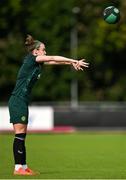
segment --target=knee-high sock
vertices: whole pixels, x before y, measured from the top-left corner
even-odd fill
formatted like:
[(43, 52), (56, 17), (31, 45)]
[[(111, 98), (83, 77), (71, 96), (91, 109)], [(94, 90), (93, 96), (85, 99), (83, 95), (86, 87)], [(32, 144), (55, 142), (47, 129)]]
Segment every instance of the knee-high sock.
[(26, 134), (25, 133), (21, 133), (19, 134), (15, 134), (15, 136), (13, 144), (13, 151), (15, 164), (22, 164), (22, 165), (26, 164), (26, 155), (25, 140)]

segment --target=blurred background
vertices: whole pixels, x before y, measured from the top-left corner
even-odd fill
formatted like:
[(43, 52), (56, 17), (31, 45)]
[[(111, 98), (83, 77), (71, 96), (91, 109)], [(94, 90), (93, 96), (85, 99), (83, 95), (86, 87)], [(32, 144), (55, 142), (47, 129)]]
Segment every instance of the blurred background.
[[(26, 53), (24, 46), (25, 36), (30, 33), (35, 38), (45, 43), (46, 49), (48, 55), (59, 55), (78, 59), (85, 58), (90, 64), (89, 68), (81, 72), (76, 72), (70, 67), (65, 65), (61, 66), (44, 66), (42, 70), (42, 75), (32, 92), (31, 101), (31, 106), (37, 106), (41, 107), (50, 106), (53, 111), (53, 123), (54, 127), (65, 127), (88, 128), (97, 127), (104, 128), (126, 128), (126, 123), (125, 119), (126, 113), (126, 90), (125, 77), (126, 55), (126, 15), (125, 11), (126, 7), (126, 1), (122, 0), (67, 0), (62, 1), (56, 0), (1, 0), (0, 3), (0, 108), (7, 107), (7, 103), (15, 84), (17, 73), (22, 63), (23, 58)], [(121, 17), (119, 23), (112, 25), (106, 23), (103, 19), (103, 9), (111, 5), (113, 5), (120, 9)], [(0, 115), (0, 120), (2, 116)]]

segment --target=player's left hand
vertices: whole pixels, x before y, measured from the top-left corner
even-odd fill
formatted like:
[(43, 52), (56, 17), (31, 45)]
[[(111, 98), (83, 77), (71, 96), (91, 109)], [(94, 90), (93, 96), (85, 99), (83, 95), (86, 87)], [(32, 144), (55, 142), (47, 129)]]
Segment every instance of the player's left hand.
[(86, 67), (86, 68), (89, 67), (89, 63), (85, 62), (85, 59), (82, 59), (80, 60), (76, 63), (74, 63), (72, 64), (76, 71), (77, 70), (82, 70), (83, 72), (83, 68)]

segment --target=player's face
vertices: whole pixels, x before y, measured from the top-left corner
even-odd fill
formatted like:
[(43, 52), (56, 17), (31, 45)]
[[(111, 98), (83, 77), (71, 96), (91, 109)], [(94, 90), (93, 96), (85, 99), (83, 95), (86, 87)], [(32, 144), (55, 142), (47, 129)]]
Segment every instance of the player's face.
[(43, 45), (42, 43), (37, 51), (39, 52), (36, 54), (41, 55), (46, 55), (46, 51), (44, 43)]

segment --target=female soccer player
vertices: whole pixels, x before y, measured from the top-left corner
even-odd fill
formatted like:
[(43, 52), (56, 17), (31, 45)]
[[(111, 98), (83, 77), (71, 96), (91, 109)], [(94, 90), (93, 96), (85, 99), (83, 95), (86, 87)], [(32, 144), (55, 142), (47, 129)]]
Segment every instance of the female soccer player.
[(18, 73), (18, 74), (15, 87), (13, 91), (12, 92), (8, 105), (9, 105), (10, 121), (13, 125), (15, 136), (13, 144), (13, 152), (15, 164), (14, 173), (14, 175), (35, 175), (36, 173), (30, 169), (27, 165), (26, 160), (26, 155), (25, 140), (27, 131), (28, 117), (28, 107), (31, 91), (35, 83), (40, 76), (42, 64), (65, 64), (72, 65), (75, 69), (76, 70), (83, 70), (84, 67), (88, 67), (88, 63), (85, 62), (84, 59), (77, 61), (79, 60), (70, 59), (65, 57), (59, 56), (48, 56), (47, 57), (44, 43), (41, 42), (37, 40), (34, 40), (32, 36), (28, 35), (25, 43), (28, 53), (25, 57), (23, 61), (23, 63)]

